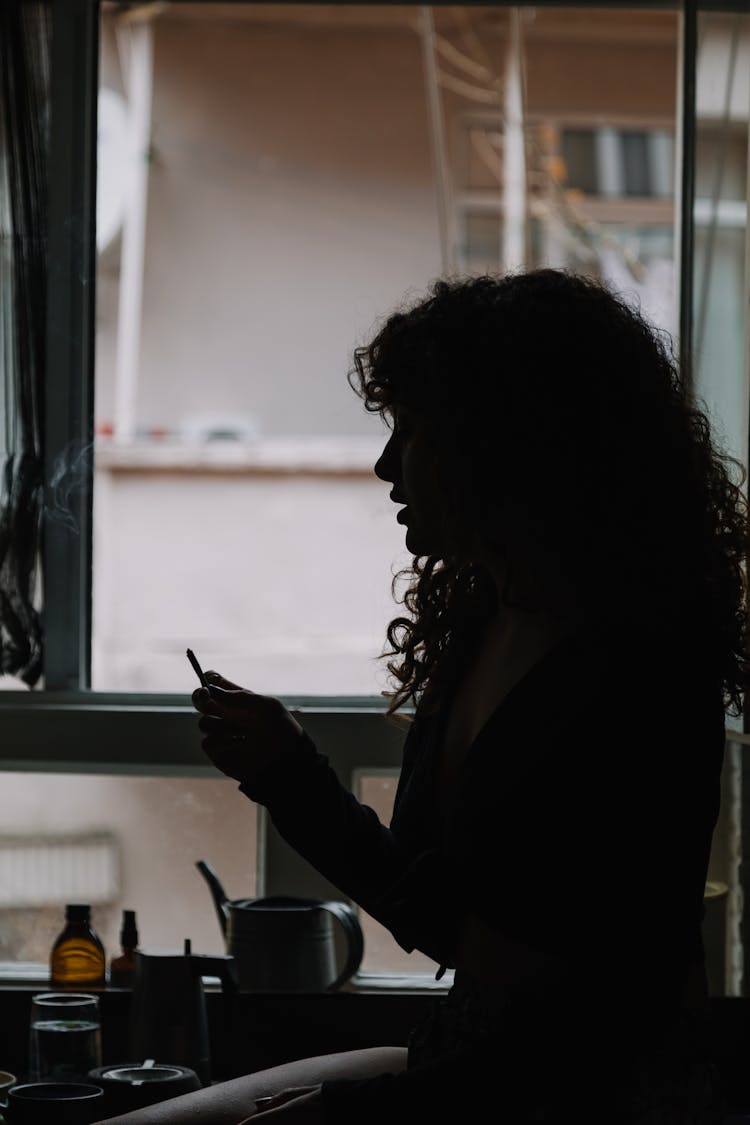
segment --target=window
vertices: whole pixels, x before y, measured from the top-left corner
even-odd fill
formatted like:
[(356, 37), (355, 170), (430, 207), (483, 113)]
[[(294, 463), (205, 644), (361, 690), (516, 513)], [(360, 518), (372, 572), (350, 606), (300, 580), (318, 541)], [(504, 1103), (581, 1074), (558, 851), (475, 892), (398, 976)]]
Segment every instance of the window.
[[(456, 232), (456, 262), (461, 269), (476, 273), (517, 266), (563, 266), (598, 277), (641, 302), (652, 321), (675, 334), (676, 290), (674, 280), (676, 94), (678, 25), (676, 16), (666, 11), (642, 13), (596, 9), (584, 29), (573, 8), (562, 12), (543, 7), (497, 15), (498, 34), (484, 74), (459, 84), (447, 77), (453, 114), (452, 207)], [(659, 78), (651, 83), (647, 98), (630, 80), (646, 66), (653, 67)], [(447, 67), (468, 70), (467, 56), (443, 51)], [(516, 99), (508, 92), (515, 82)]]
[(600, 127), (585, 129), (572, 127), (561, 129), (560, 145), (566, 185), (587, 195), (620, 198), (629, 196), (671, 198), (674, 188), (674, 136), (671, 130), (653, 128), (645, 129)]
[[(31, 771), (52, 800), (75, 808), (87, 791), (98, 816), (111, 802), (134, 809), (131, 827), (169, 807), (187, 835), (165, 833), (152, 846), (156, 864), (179, 879), (202, 917), (180, 916), (156, 943), (216, 942), (215, 917), (193, 861), (211, 859), (233, 897), (273, 891), (328, 895), (334, 890), (288, 852), (260, 811), (255, 827), (253, 807), (205, 763), (188, 697), (194, 683), (183, 653), (189, 643), (203, 661), (292, 705), (343, 779), (388, 814), (386, 775), (399, 767), (402, 733), (384, 721), (378, 692), (387, 683), (376, 659), (391, 615), (390, 576), (406, 560), (384, 487), (370, 473), (382, 438), (344, 381), (352, 348), (402, 295), (450, 268), (473, 271), (546, 263), (588, 270), (635, 295), (658, 323), (677, 333), (684, 324), (695, 263), (696, 325), (703, 324), (699, 379), (745, 464), (747, 377), (742, 355), (742, 293), (747, 115), (732, 87), (727, 125), (720, 76), (746, 73), (747, 16), (713, 15), (700, 26), (696, 209), (682, 212), (680, 193), (691, 179), (677, 163), (694, 136), (692, 106), (677, 105), (680, 22), (676, 9), (539, 5), (423, 9), (415, 5), (156, 4), (135, 21), (128, 6), (69, 0), (53, 8), (52, 151), (47, 470), (78, 469), (81, 479), (47, 529), (45, 564), (46, 663), (43, 691), (2, 680), (4, 802), (21, 802)], [(369, 971), (415, 966), (371, 930)], [(114, 947), (119, 906), (140, 910), (146, 892), (134, 888), (108, 904), (105, 938)], [(696, 221), (695, 260), (682, 260), (684, 213)], [(93, 162), (99, 149), (98, 236), (94, 244)], [(201, 811), (202, 831), (190, 828), (190, 810)], [(34, 831), (50, 814), (40, 801)], [(19, 939), (17, 958), (33, 957)]]
[[(674, 235), (674, 108), (670, 119), (656, 116), (654, 125), (584, 125), (581, 118), (574, 125), (556, 115), (555, 107), (540, 105), (534, 114), (525, 113), (526, 235), (526, 261), (531, 266), (554, 265), (574, 269), (608, 282), (618, 290), (633, 293), (656, 324), (675, 334)], [(504, 135), (501, 118), (469, 114), (458, 120), (459, 168), (455, 177), (462, 187), (456, 199), (458, 229), (462, 233), (459, 258), (464, 269), (476, 273), (500, 269), (504, 242), (503, 155)], [(621, 123), (628, 100), (625, 96), (613, 120)]]

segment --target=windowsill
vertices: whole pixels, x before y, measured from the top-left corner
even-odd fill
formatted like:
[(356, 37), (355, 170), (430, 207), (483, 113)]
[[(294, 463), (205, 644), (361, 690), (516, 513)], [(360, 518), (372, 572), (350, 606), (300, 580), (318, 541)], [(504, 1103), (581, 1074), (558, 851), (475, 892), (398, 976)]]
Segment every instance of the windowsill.
[(40, 983), (48, 983), (49, 973), (49, 967), (40, 963), (18, 961), (20, 962), (0, 962), (0, 987), (29, 985), (37, 989)]
[[(453, 971), (447, 971), (440, 981), (435, 980), (434, 975), (426, 973), (359, 973), (339, 991), (354, 994), (377, 993), (411, 994), (448, 992), (453, 980)], [(23, 990), (27, 988), (38, 991), (41, 985), (50, 990), (48, 966), (42, 963), (30, 962), (0, 962), (0, 989), (16, 988)], [(203, 980), (206, 991), (218, 991), (222, 987), (218, 977), (206, 976)], [(92, 991), (130, 991), (106, 983), (104, 989), (96, 988)]]
[(248, 441), (227, 439), (197, 442), (187, 442), (174, 436), (119, 443), (111, 438), (97, 438), (95, 449), (95, 471), (102, 470), (113, 472), (180, 472), (233, 473), (255, 475), (322, 475), (372, 476), (374, 464), (382, 449), (382, 441), (369, 438), (343, 437), (271, 437)]
[(358, 973), (346, 987), (347, 992), (385, 992), (432, 993), (448, 992), (453, 982), (454, 972), (451, 970), (446, 972), (440, 980), (436, 980), (433, 973)]

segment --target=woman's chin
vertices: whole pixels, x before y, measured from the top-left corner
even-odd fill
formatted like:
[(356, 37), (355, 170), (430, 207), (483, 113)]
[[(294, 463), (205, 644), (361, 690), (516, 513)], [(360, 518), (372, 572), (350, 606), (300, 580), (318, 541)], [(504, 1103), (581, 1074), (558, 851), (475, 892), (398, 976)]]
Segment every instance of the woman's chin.
[(407, 524), (405, 532), (405, 547), (413, 554), (419, 554), (419, 537), (416, 535), (412, 526), (408, 525)]
[(405, 544), (408, 551), (415, 556), (425, 556), (431, 553), (431, 548), (424, 540), (413, 526), (407, 524), (405, 539)]

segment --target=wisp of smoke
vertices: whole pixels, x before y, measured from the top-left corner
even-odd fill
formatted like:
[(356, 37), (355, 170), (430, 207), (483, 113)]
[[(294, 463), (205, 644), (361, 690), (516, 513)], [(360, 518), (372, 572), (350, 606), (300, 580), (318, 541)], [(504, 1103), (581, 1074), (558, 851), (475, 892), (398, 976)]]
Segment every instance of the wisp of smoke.
[(46, 492), (45, 519), (64, 525), (75, 534), (79, 534), (79, 523), (75, 513), (81, 498), (88, 495), (93, 474), (93, 442), (81, 447), (78, 441), (70, 441), (55, 459)]

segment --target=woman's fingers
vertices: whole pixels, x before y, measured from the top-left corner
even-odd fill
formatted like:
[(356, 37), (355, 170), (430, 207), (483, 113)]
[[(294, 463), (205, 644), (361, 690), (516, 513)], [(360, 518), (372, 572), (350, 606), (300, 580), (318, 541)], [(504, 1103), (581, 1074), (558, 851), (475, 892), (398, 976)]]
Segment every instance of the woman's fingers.
[(194, 707), (202, 713), (219, 714), (221, 709), (216, 705), (219, 693), (234, 693), (247, 697), (252, 697), (255, 693), (238, 685), (227, 679), (214, 670), (207, 670), (204, 676), (210, 687), (200, 687), (194, 690), (191, 697)]
[(202, 714), (198, 724), (199, 729), (205, 733), (209, 733), (218, 732), (224, 723), (224, 720), (208, 714)]
[(228, 740), (237, 742), (236, 736), (241, 736), (248, 737), (248, 732), (247, 725), (241, 725), (218, 716), (208, 715), (203, 715), (198, 723), (199, 729), (207, 735), (223, 736)]
[(265, 698), (241, 688), (225, 688), (217, 684), (212, 684), (209, 688), (210, 697), (216, 706), (230, 712), (247, 711), (253, 707), (255, 701)]
[(236, 713), (241, 710), (249, 714), (253, 700), (264, 698), (244, 689), (238, 688), (226, 689), (216, 684), (211, 684), (210, 688), (198, 687), (192, 694), (192, 701), (195, 708), (204, 715), (214, 715), (220, 717), (229, 713)]
[(201, 717), (197, 726), (205, 736), (201, 744), (204, 751), (218, 769), (226, 775), (247, 783), (258, 777), (273, 761), (296, 750), (304, 731), (295, 718), (278, 699), (234, 687), (224, 687), (217, 683), (212, 683), (208, 688), (197, 688), (192, 697), (193, 704)]
[(237, 743), (228, 743), (226, 739), (210, 736), (203, 739), (201, 744), (203, 750), (214, 765), (223, 773), (231, 777), (237, 777), (238, 780), (246, 776), (249, 763), (238, 758), (236, 750)]
[(215, 710), (209, 689), (203, 687), (199, 687), (192, 692), (191, 699), (194, 708), (202, 714), (210, 714)]
[(236, 750), (242, 748), (242, 744), (249, 747), (251, 736), (251, 732), (246, 724), (242, 724), (217, 716), (203, 715), (198, 723), (199, 728), (207, 737), (203, 742), (204, 749), (210, 749), (222, 747), (228, 750)]
[(210, 670), (205, 673), (206, 680), (211, 684), (230, 690), (243, 690), (240, 685), (235, 684), (224, 677), (219, 673), (213, 670)]

